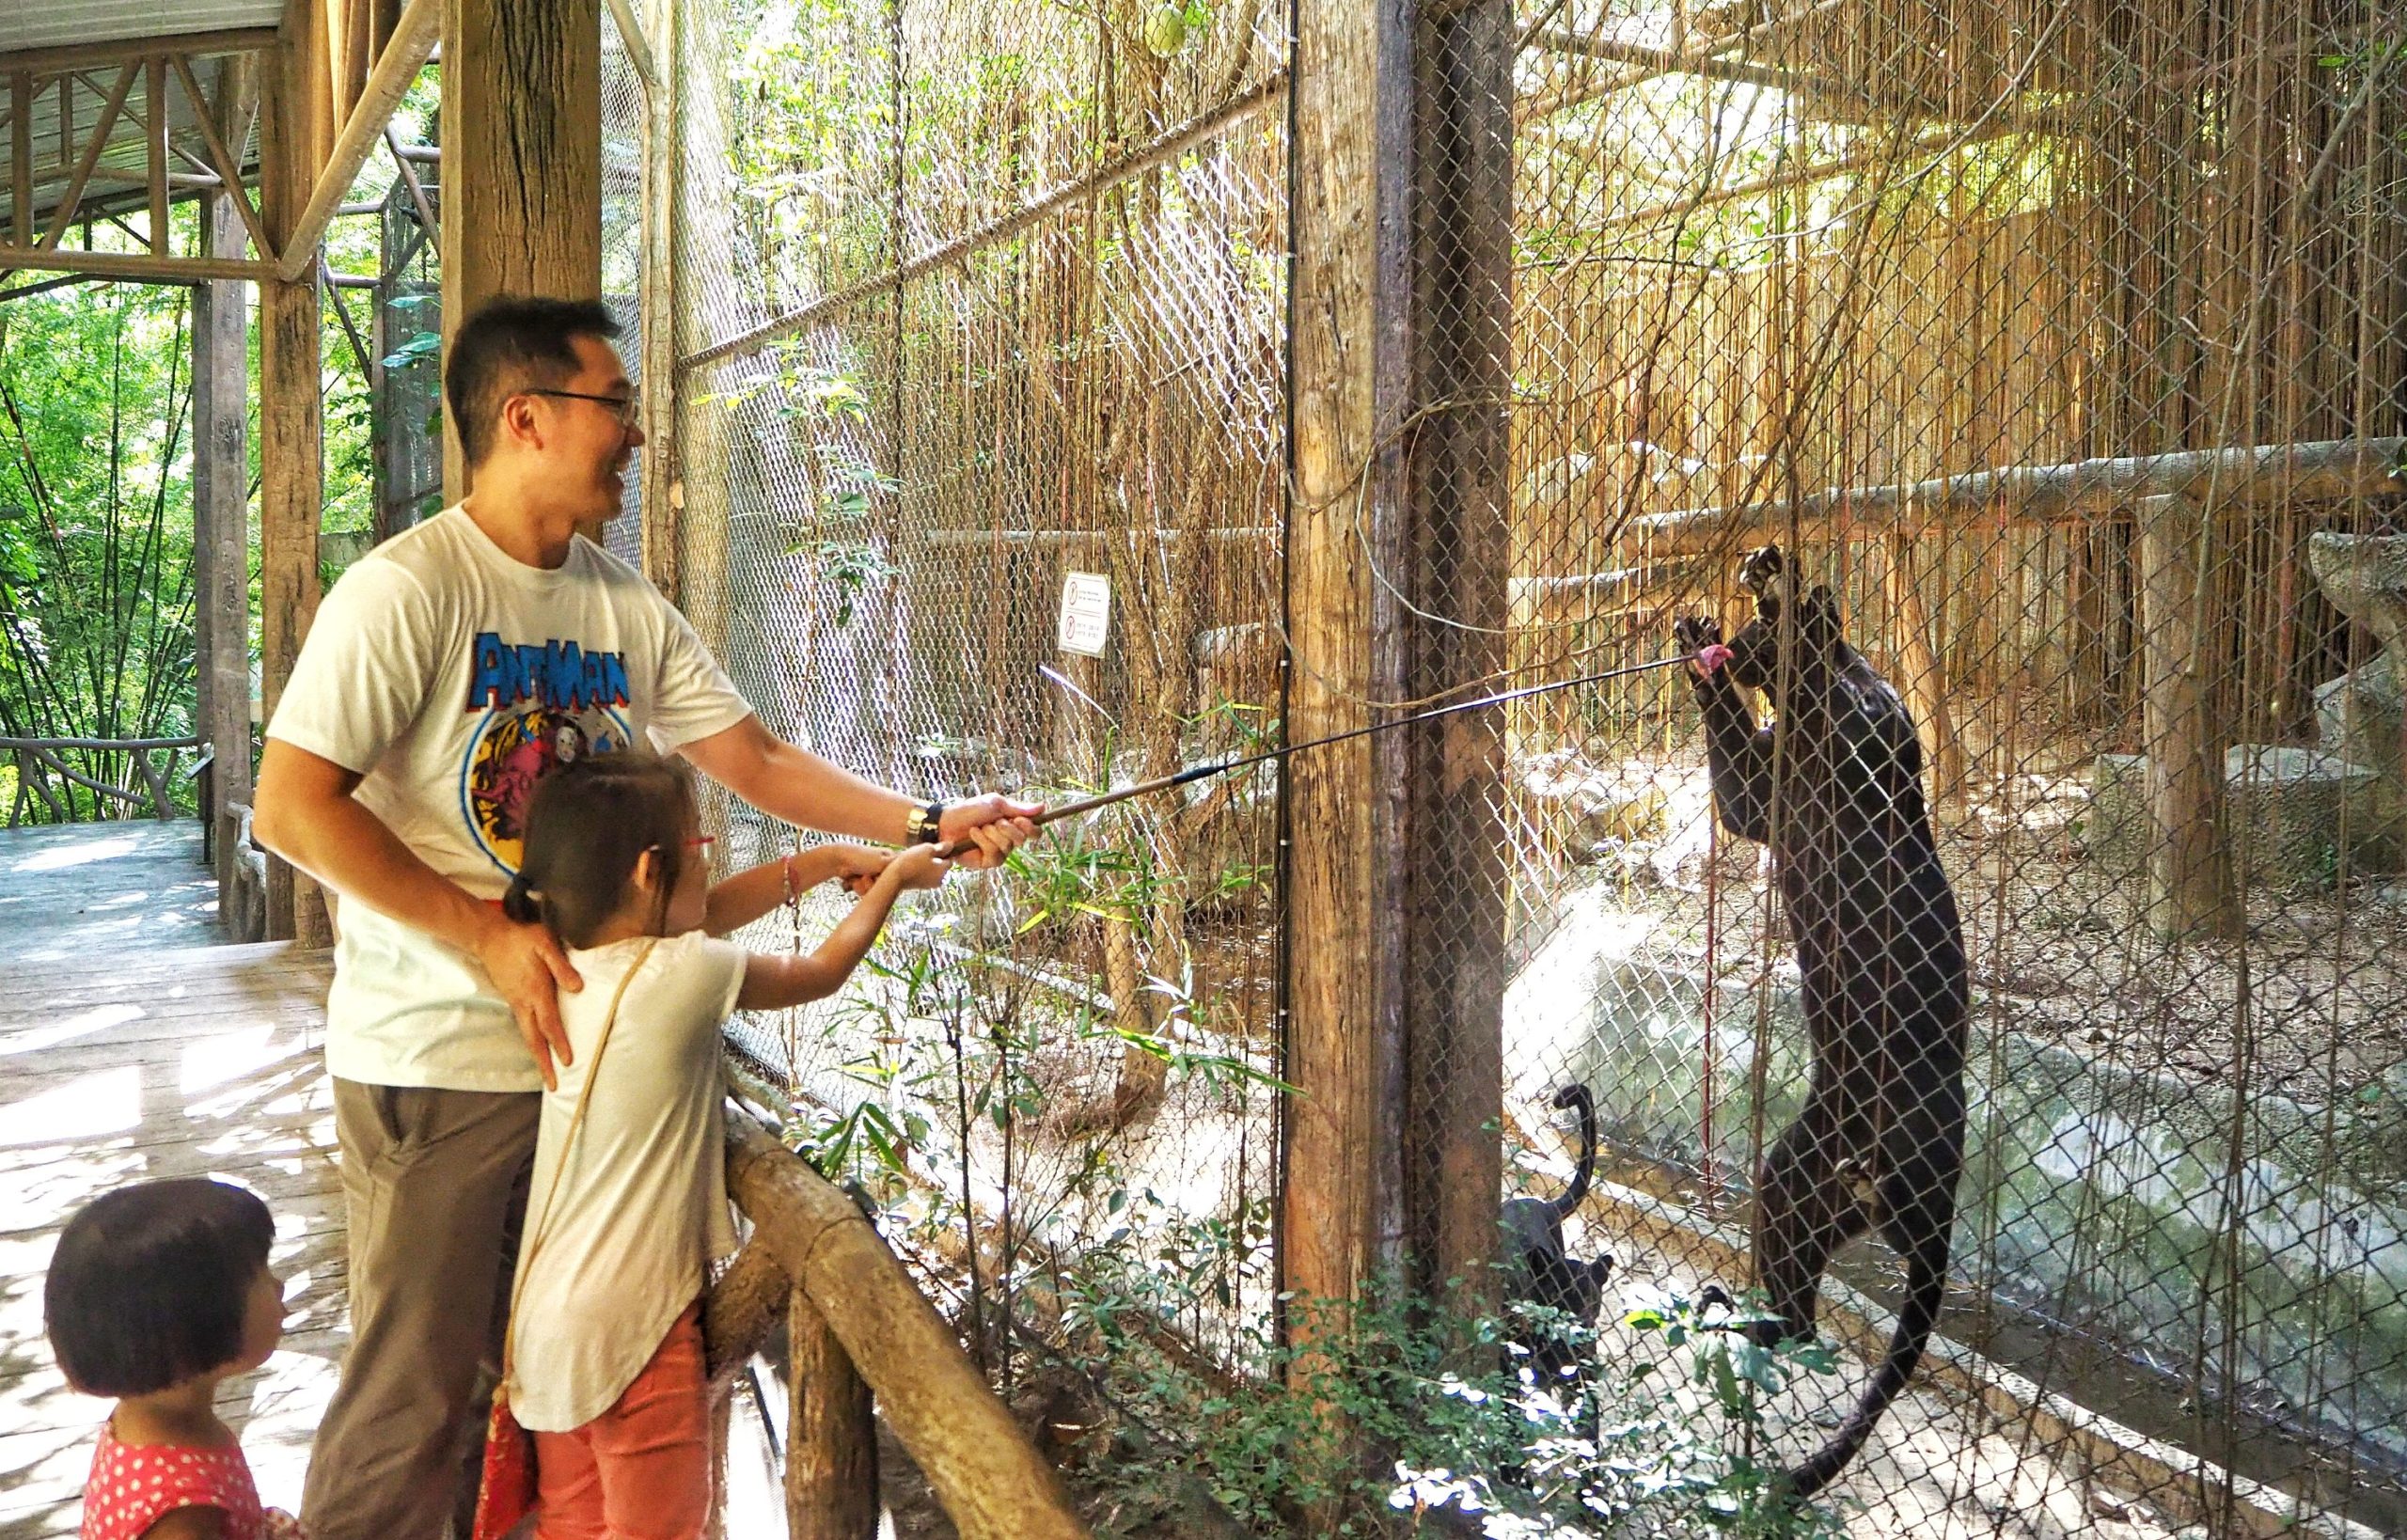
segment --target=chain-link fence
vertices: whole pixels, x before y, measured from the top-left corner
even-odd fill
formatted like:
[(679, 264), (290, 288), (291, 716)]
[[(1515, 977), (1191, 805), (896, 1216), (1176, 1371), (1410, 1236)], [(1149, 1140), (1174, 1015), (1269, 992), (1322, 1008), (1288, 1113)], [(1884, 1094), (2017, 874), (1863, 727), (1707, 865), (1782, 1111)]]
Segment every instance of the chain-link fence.
[[(1730, 1277), (1720, 1224), (1739, 1223), (1775, 1307), (1792, 1305), (1837, 1242), (1832, 1275), (1911, 1317), (1912, 1244), (1954, 1220), (1941, 1334), (1989, 1357), (1926, 1353), (1916, 1384), (1939, 1384), (2028, 1405), (2058, 1397), (2386, 1532), (2407, 1523), (2402, 1079), (2399, 715), (2383, 645), (2397, 635), (2407, 177), (2398, 15), (2352, 5), (1591, 7), (1566, 1), (1523, 16), (1516, 85), (1514, 648), (1523, 661), (1660, 652), (1684, 614), (1738, 624), (1775, 612), (1707, 688), (1662, 679), (1516, 711), (1504, 799), (1518, 884), (1507, 1030), (1508, 1119), (1559, 1171), (1569, 1146), (1545, 1128), (1555, 1087), (1578, 1079), (1600, 1101), (1607, 1193), (1586, 1217), (1630, 1282)], [(2143, 1516), (2084, 1489), (2098, 1430), (2042, 1416), (2004, 1431), (1912, 1400), (1894, 1409), (1841, 1485), (1875, 1531), (1920, 1525), (1936, 1492), (1957, 1516), (2043, 1513), (2072, 1530)], [(1873, 1373), (1861, 1364), (1797, 1404), (1774, 1447), (1790, 1462), (1825, 1441)], [(2244, 1483), (2135, 1481), (2168, 1513), (2250, 1526)], [(1746, 590), (1741, 556), (1769, 543), (1790, 569)], [(1751, 740), (1759, 701), (1782, 725)]]
[[(1601, 1125), (1597, 1181), (1569, 1226), (1574, 1260), (1613, 1251), (1602, 1355), (1643, 1298), (1762, 1278), (1793, 1314), (1826, 1271), (1821, 1320), (1870, 1352), (1773, 1400), (1767, 1459), (1791, 1465), (1834, 1436), (1899, 1314), (1937, 1308), (1936, 1339), (1837, 1486), (1865, 1532), (2279, 1527), (2283, 1511), (2407, 1528), (2407, 877), (2399, 636), (2407, 542), (2396, 530), (2407, 401), (2407, 21), (2363, 3), (1610, 5), (1523, 0), (1506, 37), (1458, 6), (1424, 22), (1415, 261), (1442, 275), (1413, 386), (1455, 480), (1417, 488), (1470, 545), (1427, 552), (1414, 604), (1453, 684), (1521, 684), (1666, 655), (1679, 618), (1711, 617), (1732, 654), (1707, 684), (1672, 671), (1511, 706), (1484, 849), (1423, 851), (1459, 878), (1433, 935), (1501, 927), (1506, 1185), (1554, 1193), (1579, 1153), (1555, 1092), (1585, 1084)], [(1287, 410), (1285, 14), (1257, 4), (1004, 8), (981, 0), (697, 0), (678, 25), (678, 589), (767, 721), (867, 775), (936, 794), (1021, 785), (1061, 794), (1170, 772), (1276, 736)], [(960, 882), (846, 1003), (739, 1029), (739, 1048), (794, 1094), (800, 1133), (969, 1234), (954, 1263), (1013, 1280), (1069, 1250), (1118, 1249), (1181, 1281), (1177, 1324), (1208, 1344), (1266, 1313), (1277, 1151), (1277, 778), (1265, 771), (1058, 831), (1010, 878)], [(1064, 613), (1109, 590), (1100, 656), (1063, 651)], [(729, 808), (739, 863), (787, 838)], [(1443, 1108), (1452, 1066), (1424, 1059), (1412, 1105)], [(1042, 1327), (1071, 1287), (1001, 1307)], [(1920, 1290), (1897, 1285), (1900, 1244), (1926, 1263)], [(830, 912), (761, 941), (809, 946)]]
[[(1085, 787), (1162, 774), (1257, 741), (1276, 726), (1273, 636), (1282, 409), (1284, 142), (1270, 82), (1282, 60), (1268, 8), (1131, 28), (1125, 16), (913, 0), (715, 10), (682, 26), (678, 441), (681, 594), (767, 723), (857, 772), (932, 796), (1023, 787), (1061, 801)], [(1006, 1281), (987, 1336), (1059, 1322), (1062, 1304), (1018, 1300), (1010, 1284), (1062, 1250), (1114, 1234), (1133, 1275), (1172, 1280), (1164, 1314), (1207, 1342), (1268, 1315), (1267, 1233), (1277, 1164), (1271, 925), (1272, 780), (1226, 779), (1188, 799), (1131, 805), (1027, 852), (1014, 875), (954, 879), (933, 905), (900, 922), (859, 989), (836, 1003), (740, 1028), (738, 1048), (793, 1094), (797, 1134), (944, 1233), (979, 1234), (970, 1276)], [(737, 864), (783, 849), (788, 833), (731, 807)], [(838, 910), (807, 906), (792, 933), (769, 921), (756, 943), (813, 947)], [(1089, 652), (1061, 646), (1066, 588), (1101, 620)]]

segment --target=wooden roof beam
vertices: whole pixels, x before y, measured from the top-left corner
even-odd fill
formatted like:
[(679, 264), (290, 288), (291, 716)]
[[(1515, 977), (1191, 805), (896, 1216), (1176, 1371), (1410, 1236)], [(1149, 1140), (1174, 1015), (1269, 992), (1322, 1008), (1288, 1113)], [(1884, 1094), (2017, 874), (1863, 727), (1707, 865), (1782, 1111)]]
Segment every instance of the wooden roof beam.
[(72, 178), (39, 244), (45, 250), (55, 247), (72, 222), (90, 177), (107, 145), (117, 120), (141, 68), (138, 60), (124, 65), (118, 79), (101, 114)]
[(262, 261), (274, 262), (276, 256), (258, 210), (242, 181), (239, 164), (228, 151), (217, 127), (217, 115), (193, 73), (187, 59), (178, 56), (172, 61), (182, 87), (192, 106), (211, 159)]
[(202, 57), (231, 53), (255, 52), (275, 47), (279, 38), (275, 27), (247, 27), (136, 39), (112, 39), (0, 53), (0, 72), (54, 73), (161, 56)]
[(287, 282), (299, 282), (312, 271), (317, 247), (375, 143), (380, 139), (401, 100), (427, 60), (440, 34), (442, 0), (410, 0), (376, 64), (277, 259), (277, 274)]
[(114, 279), (176, 282), (191, 282), (209, 278), (259, 280), (273, 275), (274, 269), (265, 262), (216, 258), (161, 256), (146, 253), (131, 253), (56, 248), (30, 250), (0, 247), (0, 273), (23, 270), (66, 273)]

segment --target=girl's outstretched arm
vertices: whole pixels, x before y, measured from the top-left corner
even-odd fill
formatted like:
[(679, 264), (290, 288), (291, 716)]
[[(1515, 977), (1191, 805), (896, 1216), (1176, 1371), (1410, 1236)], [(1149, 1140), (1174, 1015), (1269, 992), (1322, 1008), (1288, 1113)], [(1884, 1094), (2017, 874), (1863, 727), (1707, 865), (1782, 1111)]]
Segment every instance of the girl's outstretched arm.
[(833, 878), (873, 878), (883, 871), (894, 853), (851, 844), (821, 845), (737, 872), (714, 886), (708, 898), (703, 929), (713, 936), (724, 935), (763, 916), (793, 897)]
[(802, 957), (753, 954), (747, 961), (745, 981), (736, 1002), (738, 1010), (781, 1010), (825, 998), (840, 988), (873, 943), (898, 894), (907, 888), (931, 888), (940, 884), (949, 863), (937, 857), (936, 845), (922, 844), (895, 854), (851, 911), (814, 952)]

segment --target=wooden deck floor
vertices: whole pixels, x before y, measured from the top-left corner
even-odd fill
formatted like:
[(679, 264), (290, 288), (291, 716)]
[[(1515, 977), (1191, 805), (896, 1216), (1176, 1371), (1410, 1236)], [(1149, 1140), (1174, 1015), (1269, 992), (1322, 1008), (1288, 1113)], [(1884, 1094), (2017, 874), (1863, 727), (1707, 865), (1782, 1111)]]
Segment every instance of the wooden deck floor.
[(221, 942), (214, 878), (201, 862), (202, 836), (197, 821), (135, 821), (0, 829), (0, 964), (125, 955), (135, 951), (213, 946)]
[[(343, 1238), (330, 1095), (320, 1051), (330, 958), (280, 944), (161, 949), (146, 925), (118, 930), (122, 911), (68, 908), (47, 935), (21, 906), (0, 933), (0, 1538), (32, 1540), (73, 1533), (80, 1517), (80, 1488), (104, 1404), (66, 1389), (41, 1332), (40, 1282), (61, 1222), (76, 1206), (116, 1185), (156, 1177), (217, 1173), (258, 1190), (276, 1214), (275, 1265), (287, 1281), (291, 1312), (283, 1346), (260, 1373), (228, 1384), (220, 1409), (240, 1432), (266, 1501), (296, 1507), (308, 1438), (332, 1387), (343, 1342)], [(0, 843), (0, 873), (24, 847)], [(0, 892), (19, 897), (12, 873)]]

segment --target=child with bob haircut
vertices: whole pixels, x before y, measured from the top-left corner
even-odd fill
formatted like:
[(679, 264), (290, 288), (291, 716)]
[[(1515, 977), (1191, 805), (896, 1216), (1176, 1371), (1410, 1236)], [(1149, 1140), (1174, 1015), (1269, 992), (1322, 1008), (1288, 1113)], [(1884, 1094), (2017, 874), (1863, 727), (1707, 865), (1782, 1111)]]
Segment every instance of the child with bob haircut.
[[(573, 1056), (543, 1103), (505, 1355), (504, 1390), (511, 1415), (534, 1437), (537, 1540), (686, 1540), (702, 1535), (709, 1514), (710, 1420), (699, 1312), (707, 1264), (734, 1250), (725, 1190), (720, 1029), (733, 1010), (779, 1010), (833, 994), (871, 947), (900, 891), (937, 886), (947, 867), (930, 844), (897, 853), (834, 844), (761, 865), (711, 886), (693, 780), (680, 762), (629, 750), (581, 759), (544, 777), (527, 802), (522, 868), (503, 904), (515, 920), (540, 920), (560, 939), (586, 987), (559, 1000)], [(860, 893), (851, 912), (810, 956), (755, 955), (717, 938), (833, 878)]]
[(283, 1287), (268, 1266), (274, 1222), (260, 1198), (227, 1183), (198, 1178), (148, 1182), (112, 1190), (78, 1211), (63, 1228), (44, 1283), (44, 1324), (60, 1366), (74, 1390), (118, 1401), (102, 1429), (84, 1497), (81, 1540), (291, 1540), (302, 1532), (288, 1514), (262, 1508), (237, 1438), (213, 1412), (219, 1382), (262, 1366), (280, 1340), (284, 1316)]

